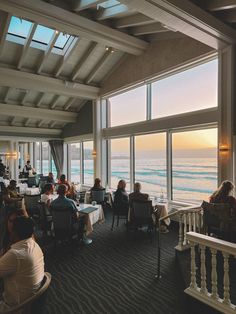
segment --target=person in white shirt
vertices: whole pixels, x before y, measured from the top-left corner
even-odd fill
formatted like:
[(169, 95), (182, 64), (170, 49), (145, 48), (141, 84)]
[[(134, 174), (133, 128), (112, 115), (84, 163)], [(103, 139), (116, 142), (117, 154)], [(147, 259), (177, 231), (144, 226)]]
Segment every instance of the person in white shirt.
[(31, 218), (22, 216), (15, 219), (13, 225), (13, 237), (14, 243), (11, 247), (0, 259), (0, 278), (3, 278), (4, 284), (4, 292), (2, 296), (3, 300), (0, 301), (0, 313), (7, 309), (19, 304), (36, 293), (39, 288), (44, 277), (44, 257), (40, 247), (33, 239), (33, 222)]
[(47, 185), (46, 183), (43, 190), (43, 194), (41, 196), (41, 202), (45, 203), (48, 206), (46, 207), (50, 207), (51, 202), (53, 199), (53, 195), (52, 197), (54, 190), (54, 188), (52, 184), (51, 183), (47, 183)]

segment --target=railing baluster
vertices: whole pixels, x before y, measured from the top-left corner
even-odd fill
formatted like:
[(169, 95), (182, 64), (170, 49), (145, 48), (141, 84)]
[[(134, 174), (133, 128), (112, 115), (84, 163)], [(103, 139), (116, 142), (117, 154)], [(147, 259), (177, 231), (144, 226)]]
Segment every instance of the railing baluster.
[(193, 214), (193, 231), (196, 232), (196, 222), (197, 214), (195, 211)]
[(181, 212), (179, 215), (179, 241), (178, 245), (180, 249), (181, 250), (183, 246), (183, 227), (182, 218), (183, 216)]
[(188, 214), (189, 226), (188, 230), (191, 231), (192, 231), (192, 213), (191, 212)]
[(214, 299), (218, 299), (219, 298), (217, 286), (217, 272), (216, 268), (217, 264), (216, 258), (217, 250), (211, 248), (210, 250), (211, 250), (212, 257), (211, 261), (212, 267), (211, 275), (212, 291), (211, 297)]
[(224, 294), (223, 303), (226, 304), (231, 304), (229, 289), (229, 254), (227, 253), (223, 253), (224, 263)]
[(190, 242), (191, 248), (191, 279), (190, 288), (195, 289), (197, 288), (196, 277), (196, 271), (195, 254), (195, 244), (192, 242)]
[(205, 256), (205, 247), (204, 245), (200, 245), (201, 255), (201, 285), (200, 292), (204, 294), (207, 294), (206, 277), (206, 273)]
[(184, 222), (184, 234), (183, 245), (186, 245), (187, 243), (187, 237), (186, 239), (187, 231), (187, 217), (186, 213), (183, 214)]

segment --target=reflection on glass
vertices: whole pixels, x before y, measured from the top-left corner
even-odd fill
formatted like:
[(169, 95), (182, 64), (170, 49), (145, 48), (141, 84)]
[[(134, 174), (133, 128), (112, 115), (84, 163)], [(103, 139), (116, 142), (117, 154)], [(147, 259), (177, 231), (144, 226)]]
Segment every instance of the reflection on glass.
[(92, 152), (93, 150), (93, 141), (88, 141), (83, 143), (84, 151), (84, 184), (86, 184), (92, 186), (94, 181), (94, 169)]
[(164, 193), (164, 197), (166, 197), (167, 186), (166, 167), (166, 133), (160, 133), (158, 134), (151, 134), (139, 136), (135, 136), (135, 182), (140, 182), (142, 186), (142, 192), (146, 192), (151, 196), (155, 196), (160, 197), (162, 191)]
[(217, 105), (218, 81), (217, 79), (218, 75), (218, 59), (214, 60), (179, 73), (160, 80), (152, 84), (152, 118), (157, 118), (169, 116), (218, 106)]
[(110, 106), (110, 118), (111, 126), (115, 126), (120, 125), (141, 121), (146, 119), (146, 85), (139, 87), (129, 91), (125, 92), (122, 94), (109, 98)]
[(184, 132), (174, 133), (172, 136), (172, 194), (173, 200), (180, 201), (198, 201), (207, 200), (211, 194), (217, 187), (217, 129), (206, 129), (204, 130), (188, 131)]
[(74, 143), (72, 144), (68, 144), (70, 145), (71, 163), (71, 167), (70, 171), (71, 177), (71, 182), (78, 183), (80, 182), (80, 143)]
[(118, 181), (122, 179), (126, 181), (127, 185), (126, 187), (127, 191), (130, 191), (130, 143), (129, 138), (124, 138), (120, 139), (113, 139), (109, 142), (111, 142), (111, 159), (110, 163), (111, 167), (111, 186), (112, 190), (117, 188)]

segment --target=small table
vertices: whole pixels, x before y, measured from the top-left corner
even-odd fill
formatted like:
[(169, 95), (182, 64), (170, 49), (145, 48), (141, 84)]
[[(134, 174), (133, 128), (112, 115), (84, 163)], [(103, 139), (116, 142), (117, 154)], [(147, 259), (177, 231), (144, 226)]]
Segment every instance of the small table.
[(98, 222), (102, 224), (105, 220), (104, 213), (103, 209), (101, 205), (97, 205), (93, 206), (90, 204), (89, 204), (83, 203), (85, 204), (80, 204), (78, 207), (77, 205), (78, 211), (91, 207), (95, 208), (97, 209), (88, 214), (83, 213), (80, 215), (87, 215), (86, 224), (86, 235), (87, 235), (93, 231), (93, 225)]

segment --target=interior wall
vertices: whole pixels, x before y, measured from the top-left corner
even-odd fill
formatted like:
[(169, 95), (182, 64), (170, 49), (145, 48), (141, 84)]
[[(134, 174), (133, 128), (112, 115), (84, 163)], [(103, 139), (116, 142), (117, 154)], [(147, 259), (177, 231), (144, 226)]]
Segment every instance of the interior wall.
[(104, 95), (145, 80), (186, 63), (210, 53), (215, 50), (191, 38), (187, 37), (183, 38), (158, 41), (151, 43), (149, 48), (140, 56), (136, 56), (130, 55), (112, 72), (110, 76), (105, 78), (101, 85), (101, 95)]
[(69, 123), (63, 128), (62, 137), (64, 138), (76, 136), (93, 133), (93, 108), (92, 101), (85, 103), (85, 105), (80, 109), (78, 117), (77, 122), (73, 123)]

